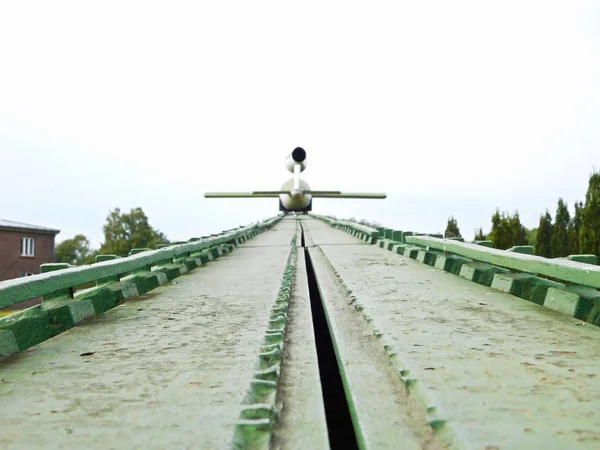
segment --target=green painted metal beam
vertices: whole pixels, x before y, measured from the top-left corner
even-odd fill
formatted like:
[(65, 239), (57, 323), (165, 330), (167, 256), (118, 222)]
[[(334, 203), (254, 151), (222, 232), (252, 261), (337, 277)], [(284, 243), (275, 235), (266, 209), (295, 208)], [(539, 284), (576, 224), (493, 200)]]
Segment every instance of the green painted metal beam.
[(475, 260), (518, 271), (541, 275), (577, 284), (596, 288), (600, 288), (600, 267), (569, 260), (549, 259), (543, 257), (514, 252), (510, 252), (481, 246), (425, 236), (413, 236), (405, 238), (408, 243), (427, 247), (451, 253)]
[(0, 308), (4, 308), (32, 298), (48, 295), (63, 290), (108, 278), (150, 267), (156, 263), (182, 256), (187, 256), (191, 253), (226, 243), (231, 240), (264, 228), (281, 219), (281, 215), (261, 224), (253, 224), (238, 231), (225, 234), (216, 238), (210, 238), (167, 247), (155, 250), (141, 252), (128, 257), (100, 262), (88, 266), (72, 267), (23, 278), (19, 278), (0, 282)]

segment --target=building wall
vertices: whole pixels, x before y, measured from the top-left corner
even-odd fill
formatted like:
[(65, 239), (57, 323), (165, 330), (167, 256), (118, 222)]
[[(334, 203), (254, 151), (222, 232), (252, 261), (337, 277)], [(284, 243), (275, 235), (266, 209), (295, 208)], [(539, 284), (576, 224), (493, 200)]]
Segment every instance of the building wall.
[[(55, 236), (51, 234), (43, 234), (32, 231), (22, 231), (4, 230), (0, 229), (0, 281), (16, 278), (20, 277), (21, 273), (28, 273), (40, 274), (39, 265), (46, 263), (50, 263), (54, 261), (54, 250)], [(21, 238), (30, 237), (35, 239), (35, 256), (31, 257), (21, 256)]]

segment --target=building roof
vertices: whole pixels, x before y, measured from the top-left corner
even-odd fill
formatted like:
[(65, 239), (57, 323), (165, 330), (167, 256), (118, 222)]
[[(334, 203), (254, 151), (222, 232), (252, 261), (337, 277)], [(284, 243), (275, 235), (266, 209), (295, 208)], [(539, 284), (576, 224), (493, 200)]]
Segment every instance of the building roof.
[(0, 229), (12, 229), (25, 230), (36, 231), (42, 233), (49, 233), (56, 234), (60, 233), (60, 230), (29, 224), (18, 222), (8, 220), (0, 219)]

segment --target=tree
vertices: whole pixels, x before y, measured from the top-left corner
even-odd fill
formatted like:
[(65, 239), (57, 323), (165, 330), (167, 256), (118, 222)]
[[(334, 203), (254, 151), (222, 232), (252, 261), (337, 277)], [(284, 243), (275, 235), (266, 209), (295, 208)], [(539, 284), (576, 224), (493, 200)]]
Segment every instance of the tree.
[(552, 257), (552, 244), (553, 230), (552, 217), (547, 210), (545, 215), (541, 216), (540, 221), (538, 228), (536, 241), (535, 252), (536, 255), (541, 256), (548, 258)]
[(86, 236), (79, 234), (70, 239), (65, 240), (56, 246), (55, 257), (56, 262), (78, 265), (94, 263), (95, 257), (95, 252), (90, 249), (90, 243)]
[(487, 239), (484, 233), (483, 232), (482, 227), (480, 227), (479, 230), (475, 230), (475, 235), (474, 240), (478, 241), (481, 240), (485, 240)]
[(579, 238), (582, 220), (583, 202), (575, 202), (575, 213), (569, 224), (567, 232), (569, 244), (569, 254), (572, 255), (579, 254), (580, 252)]
[(509, 226), (511, 231), (512, 239), (512, 245), (506, 248), (509, 248), (513, 246), (528, 245), (527, 235), (527, 231), (525, 227), (521, 224), (519, 215), (517, 210), (513, 217), (509, 218)]
[(103, 228), (105, 240), (100, 249), (101, 254), (116, 254), (122, 256), (127, 255), (132, 248), (153, 248), (160, 243), (169, 243), (166, 236), (161, 232), (151, 227), (147, 217), (141, 208), (130, 209), (129, 214), (121, 213), (120, 208), (116, 208), (108, 214), (106, 223)]
[(586, 201), (581, 214), (582, 218), (579, 240), (580, 244), (580, 252), (584, 254), (591, 254), (600, 255), (600, 173), (595, 172), (590, 177), (586, 197)]
[(493, 243), (495, 248), (502, 249), (506, 249), (511, 247), (513, 241), (510, 220), (506, 213), (502, 213), (497, 209), (495, 213), (492, 217), (492, 229), (488, 237)]
[(520, 217), (517, 211), (512, 217), (506, 213), (500, 214), (498, 208), (492, 218), (492, 230), (488, 236), (488, 239), (494, 243), (495, 248), (502, 249), (506, 249), (518, 245), (527, 245), (527, 231), (520, 221)]
[(568, 256), (569, 254), (568, 227), (570, 222), (570, 215), (566, 204), (564, 203), (562, 198), (559, 198), (555, 219), (555, 221), (552, 232), (551, 245), (551, 252), (553, 257), (561, 257)]
[(537, 244), (537, 235), (538, 229), (537, 227), (526, 231), (527, 232), (527, 236), (526, 236), (528, 244), (529, 245), (533, 246), (535, 248)]
[(503, 220), (498, 209), (497, 208), (495, 213), (492, 217), (492, 230), (488, 236), (492, 241), (496, 247), (499, 240), (499, 235), (503, 233), (501, 233), (501, 228)]
[(444, 233), (444, 237), (448, 238), (451, 237), (461, 237), (460, 231), (458, 227), (457, 222), (454, 218), (455, 217), (449, 217), (446, 229)]

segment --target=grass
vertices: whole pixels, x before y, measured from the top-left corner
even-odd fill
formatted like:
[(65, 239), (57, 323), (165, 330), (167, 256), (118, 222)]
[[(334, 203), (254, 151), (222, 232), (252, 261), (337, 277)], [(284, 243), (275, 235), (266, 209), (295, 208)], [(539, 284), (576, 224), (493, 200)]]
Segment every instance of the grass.
[(0, 318), (7, 316), (15, 312), (16, 311), (12, 311), (8, 310), (10, 311), (0, 311)]

